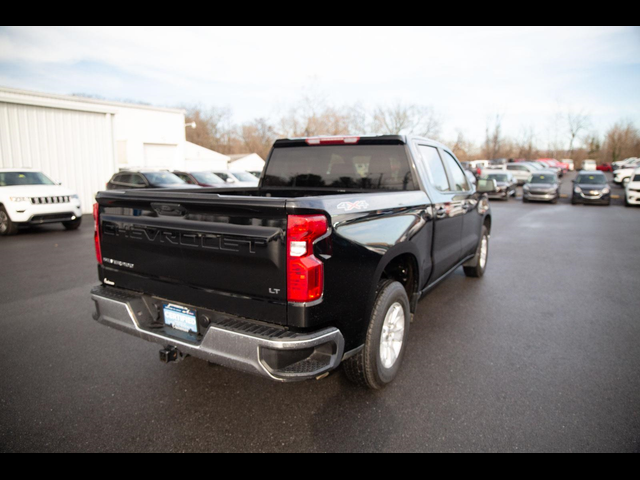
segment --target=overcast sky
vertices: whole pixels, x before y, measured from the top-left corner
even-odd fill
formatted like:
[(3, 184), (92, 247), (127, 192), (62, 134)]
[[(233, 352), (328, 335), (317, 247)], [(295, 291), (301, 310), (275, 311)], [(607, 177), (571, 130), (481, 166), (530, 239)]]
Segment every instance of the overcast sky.
[(640, 128), (640, 27), (539, 28), (535, 27), (479, 28), (386, 27), (180, 27), (172, 28), (46, 27), (0, 27), (0, 85), (61, 94), (86, 93), (113, 99), (133, 99), (163, 106), (200, 104), (231, 107), (237, 123), (259, 117), (272, 117), (296, 102), (307, 88), (324, 93), (335, 106), (359, 102), (365, 106), (402, 102), (433, 106), (443, 119), (443, 135), (452, 139), (459, 128), (476, 141), (482, 140), (488, 117), (502, 113), (504, 130), (516, 136), (524, 127), (534, 126), (540, 138), (548, 136), (558, 112), (583, 111), (590, 114), (593, 128), (602, 130), (619, 119), (633, 120)]

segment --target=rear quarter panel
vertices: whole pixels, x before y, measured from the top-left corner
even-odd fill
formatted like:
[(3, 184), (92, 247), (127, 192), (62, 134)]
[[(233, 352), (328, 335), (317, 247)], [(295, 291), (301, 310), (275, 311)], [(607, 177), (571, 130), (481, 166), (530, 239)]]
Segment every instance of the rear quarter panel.
[(329, 251), (317, 251), (316, 256), (323, 259), (325, 267), (325, 286), (323, 300), (320, 304), (305, 308), (289, 305), (289, 325), (305, 328), (315, 328), (324, 324), (334, 325), (342, 331), (347, 342), (347, 350), (358, 347), (363, 343), (378, 283), (387, 264), (397, 256), (408, 253), (414, 256), (420, 272), (420, 283), (431, 271), (431, 251), (432, 225), (429, 199), (423, 191), (414, 191), (327, 197), (314, 197), (288, 202), (288, 214), (316, 213), (320, 209), (328, 214), (331, 230)]

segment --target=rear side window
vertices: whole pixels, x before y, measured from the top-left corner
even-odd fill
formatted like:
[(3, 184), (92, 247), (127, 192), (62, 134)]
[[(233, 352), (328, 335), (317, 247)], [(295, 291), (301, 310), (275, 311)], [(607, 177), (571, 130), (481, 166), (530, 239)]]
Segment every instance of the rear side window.
[(404, 145), (328, 145), (324, 146), (309, 146), (278, 148), (274, 149), (267, 167), (263, 185), (267, 187), (300, 187), (399, 191), (416, 189), (407, 154)]
[(131, 184), (132, 182), (132, 175), (130, 174), (122, 174), (116, 178), (116, 182), (126, 184)]
[(456, 161), (452, 155), (445, 151), (444, 152), (444, 159), (447, 163), (450, 171), (452, 175), (453, 185), (453, 190), (458, 191), (469, 191), (470, 189), (468, 181), (466, 176), (461, 168)]
[(447, 191), (451, 190), (444, 165), (437, 149), (434, 147), (423, 145), (417, 145), (422, 158), (431, 184), (440, 191)]

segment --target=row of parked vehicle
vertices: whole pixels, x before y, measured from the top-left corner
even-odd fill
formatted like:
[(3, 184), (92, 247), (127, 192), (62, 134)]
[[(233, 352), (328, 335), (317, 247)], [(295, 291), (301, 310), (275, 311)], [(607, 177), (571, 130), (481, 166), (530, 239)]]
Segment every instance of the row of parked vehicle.
[[(530, 173), (527, 179), (522, 182), (509, 168), (512, 164), (484, 169), (481, 178), (496, 181), (497, 191), (489, 194), (490, 198), (508, 200), (516, 195), (517, 185), (523, 185), (523, 202), (538, 201), (557, 203), (560, 197), (560, 190), (562, 183), (558, 172), (547, 169), (538, 170), (538, 166), (533, 161), (527, 168)], [(571, 200), (572, 205), (583, 204), (590, 204), (611, 205), (611, 188), (605, 174), (601, 171), (581, 170), (573, 181)], [(623, 182), (618, 178), (614, 182), (625, 187), (625, 205), (640, 205), (640, 168), (634, 168), (630, 174), (626, 173), (628, 180)], [(522, 170), (516, 170), (519, 174)]]
[[(82, 208), (79, 196), (73, 191), (55, 182), (42, 172), (24, 169), (0, 169), (0, 237), (17, 234), (20, 227), (36, 226), (45, 224), (60, 223), (68, 230), (76, 230), (82, 225)], [(225, 188), (251, 188), (258, 187), (260, 172), (224, 171), (200, 172), (144, 170), (140, 171), (122, 171), (115, 174), (107, 184), (107, 190), (153, 188), (200, 188), (204, 187)]]
[(230, 171), (217, 170), (213, 171), (174, 171), (140, 170), (138, 171), (122, 171), (115, 174), (107, 184), (107, 190), (150, 188), (227, 188), (234, 187), (241, 188), (258, 187), (260, 172)]

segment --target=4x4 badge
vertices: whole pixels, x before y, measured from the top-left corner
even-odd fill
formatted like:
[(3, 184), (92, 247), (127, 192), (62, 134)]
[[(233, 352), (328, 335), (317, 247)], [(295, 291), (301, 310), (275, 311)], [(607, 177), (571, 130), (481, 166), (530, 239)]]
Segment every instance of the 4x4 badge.
[(351, 202), (343, 202), (338, 205), (337, 208), (345, 210), (346, 212), (354, 210), (361, 210), (365, 209), (369, 207), (369, 204), (365, 201), (357, 201), (353, 203)]

